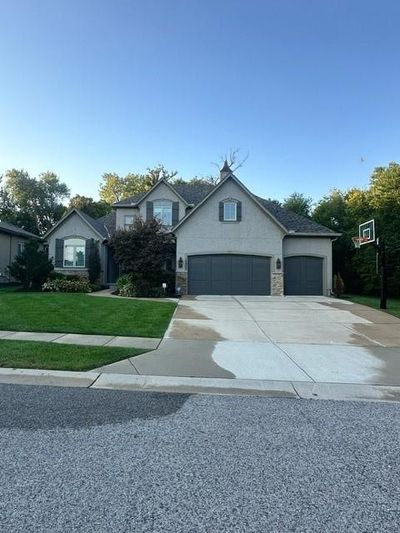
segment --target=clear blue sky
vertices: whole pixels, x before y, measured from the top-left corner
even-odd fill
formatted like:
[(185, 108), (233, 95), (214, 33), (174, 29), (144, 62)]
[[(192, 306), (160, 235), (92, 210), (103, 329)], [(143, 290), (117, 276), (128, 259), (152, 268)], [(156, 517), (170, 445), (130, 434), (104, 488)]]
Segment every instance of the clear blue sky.
[(379, 0), (115, 0), (15, 0), (0, 2), (0, 172), (12, 167), (24, 168), (34, 175), (48, 169), (56, 171), (75, 193), (96, 196), (101, 173), (139, 171), (158, 163), (178, 170), (183, 178), (214, 173), (212, 162), (235, 146), (250, 157), (237, 174), (256, 194), (281, 199), (297, 189), (317, 199), (334, 187), (365, 186), (373, 167), (400, 159), (400, 1)]

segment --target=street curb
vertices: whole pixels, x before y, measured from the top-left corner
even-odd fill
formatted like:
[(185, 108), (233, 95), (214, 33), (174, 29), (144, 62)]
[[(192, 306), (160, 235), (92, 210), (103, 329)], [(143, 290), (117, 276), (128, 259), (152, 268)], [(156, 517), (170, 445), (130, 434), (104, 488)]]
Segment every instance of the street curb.
[(176, 393), (203, 394), (229, 394), (258, 395), (271, 397), (290, 398), (300, 398), (290, 381), (283, 381), (248, 380), (240, 379), (212, 378), (182, 377), (158, 376), (133, 375), (102, 373), (96, 381), (91, 387), (95, 389), (108, 389), (146, 391), (154, 391)]
[(5, 384), (45, 385), (52, 386), (77, 387), (83, 387), (88, 388), (97, 380), (100, 375), (99, 373), (91, 372), (58, 371), (52, 370), (18, 369), (8, 368), (2, 368), (0, 371), (0, 383)]
[(254, 395), (275, 398), (369, 401), (400, 402), (400, 386), (392, 386), (368, 384), (300, 382), (265, 380), (213, 378), (153, 376), (104, 373), (24, 369), (0, 368), (0, 384), (38, 385), (131, 391), (148, 391), (170, 393), (196, 394)]

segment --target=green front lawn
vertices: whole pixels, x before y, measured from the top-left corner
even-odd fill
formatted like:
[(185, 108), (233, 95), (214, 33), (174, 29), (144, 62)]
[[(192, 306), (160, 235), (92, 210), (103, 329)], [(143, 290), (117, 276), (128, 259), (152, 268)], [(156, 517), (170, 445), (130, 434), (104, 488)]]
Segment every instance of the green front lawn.
[(162, 337), (169, 323), (175, 308), (175, 304), (171, 302), (162, 302), (101, 297), (79, 294), (27, 292), (5, 287), (0, 289), (0, 330), (51, 332), (93, 334), (135, 336), (144, 337)]
[(0, 340), (0, 367), (15, 368), (27, 368), (57, 370), (84, 371), (92, 369), (143, 353), (147, 351), (143, 349), (70, 345), (44, 342)]
[[(359, 295), (351, 295), (349, 296), (345, 296), (346, 299), (356, 303), (368, 306), (379, 309), (380, 301), (379, 297)], [(390, 298), (387, 302), (387, 308), (386, 312), (400, 318), (400, 298)]]

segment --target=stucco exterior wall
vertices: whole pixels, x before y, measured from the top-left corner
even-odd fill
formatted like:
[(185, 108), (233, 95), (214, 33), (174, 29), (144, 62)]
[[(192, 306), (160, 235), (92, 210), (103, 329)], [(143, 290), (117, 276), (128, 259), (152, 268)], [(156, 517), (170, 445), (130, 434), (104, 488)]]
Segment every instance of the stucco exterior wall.
[[(175, 232), (177, 239), (177, 266), (180, 256), (183, 260), (183, 268), (177, 267), (177, 273), (187, 273), (187, 259), (189, 255), (220, 253), (230, 253), (271, 256), (271, 275), (275, 272), (276, 259), (282, 259), (282, 239), (285, 233), (281, 227), (271, 218), (232, 180), (229, 180), (206, 202), (180, 227)], [(219, 202), (228, 198), (239, 200), (242, 204), (242, 220), (238, 222), (219, 222)]]
[(14, 261), (14, 259), (18, 252), (18, 243), (23, 243), (29, 240), (21, 236), (10, 235), (4, 233), (0, 233), (0, 283), (12, 281), (8, 273), (7, 267)]
[(146, 221), (146, 205), (147, 201), (164, 200), (169, 200), (173, 202), (179, 202), (179, 220), (185, 216), (185, 208), (186, 206), (172, 190), (168, 186), (163, 183), (160, 183), (143, 201), (139, 206), (139, 212), (141, 217)]
[[(78, 237), (86, 239), (93, 239), (100, 242), (99, 248), (102, 271), (100, 277), (100, 281), (105, 284), (106, 280), (106, 251), (105, 246), (101, 243), (102, 238), (84, 222), (78, 214), (73, 213), (51, 233), (47, 240), (48, 244), (49, 256), (54, 262), (55, 254), (55, 247), (56, 239), (66, 239), (72, 237)], [(69, 267), (67, 268), (57, 268), (54, 270), (68, 274), (78, 274), (86, 275), (88, 271), (84, 268), (75, 268)]]
[(135, 217), (138, 217), (140, 213), (139, 208), (129, 207), (126, 207), (122, 208), (116, 208), (116, 229), (124, 229), (124, 219), (125, 215), (131, 215)]
[[(321, 257), (324, 259), (323, 266), (324, 270), (323, 275), (324, 294), (328, 296), (331, 292), (332, 286), (332, 242), (331, 238), (321, 237), (286, 237), (283, 241), (283, 257), (296, 256), (312, 256)], [(284, 273), (285, 266), (283, 260), (283, 271)]]

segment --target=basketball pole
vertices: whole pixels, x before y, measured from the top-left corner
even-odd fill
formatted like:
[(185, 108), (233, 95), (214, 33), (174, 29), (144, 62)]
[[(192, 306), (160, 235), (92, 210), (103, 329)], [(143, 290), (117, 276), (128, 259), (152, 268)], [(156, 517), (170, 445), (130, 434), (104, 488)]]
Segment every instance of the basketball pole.
[(386, 255), (385, 246), (383, 238), (377, 238), (376, 244), (375, 242), (374, 245), (377, 251), (380, 267), (380, 309), (387, 310), (387, 274)]

